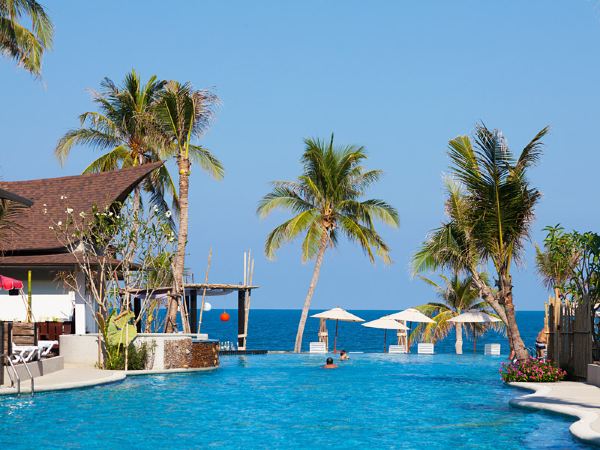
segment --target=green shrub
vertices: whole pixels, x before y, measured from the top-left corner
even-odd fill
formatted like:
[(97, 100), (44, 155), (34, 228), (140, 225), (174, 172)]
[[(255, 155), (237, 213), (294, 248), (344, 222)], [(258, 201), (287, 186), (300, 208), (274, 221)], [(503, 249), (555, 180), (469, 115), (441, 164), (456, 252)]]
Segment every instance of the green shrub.
[[(128, 370), (142, 370), (146, 368), (146, 364), (149, 352), (149, 347), (147, 343), (142, 343), (139, 347), (130, 342), (128, 349), (128, 362), (127, 366)], [(125, 350), (124, 346), (120, 345), (118, 346), (110, 346), (107, 350), (107, 357), (105, 363), (105, 368), (108, 370), (124, 370), (125, 366)]]
[(500, 371), (503, 381), (508, 382), (557, 382), (563, 380), (567, 374), (564, 370), (554, 366), (551, 361), (531, 357), (524, 361), (517, 361), (510, 363), (503, 363)]

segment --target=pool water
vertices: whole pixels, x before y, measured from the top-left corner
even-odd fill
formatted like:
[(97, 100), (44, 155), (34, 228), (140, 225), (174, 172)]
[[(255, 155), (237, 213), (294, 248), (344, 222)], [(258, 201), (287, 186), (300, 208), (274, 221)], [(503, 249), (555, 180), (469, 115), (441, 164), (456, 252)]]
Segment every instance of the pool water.
[(81, 390), (38, 394), (34, 397), (0, 397), (0, 448), (20, 449), (31, 448), (142, 449), (147, 448), (389, 448), (575, 449), (585, 447), (572, 438), (567, 428), (572, 421), (562, 416), (510, 408), (507, 400), (524, 392), (503, 385), (498, 377), (499, 358), (479, 355), (412, 355), (354, 354), (336, 370), (322, 370), (323, 356), (311, 355), (270, 354), (244, 357), (222, 357), (222, 366), (215, 371), (189, 374), (131, 377), (120, 383)]

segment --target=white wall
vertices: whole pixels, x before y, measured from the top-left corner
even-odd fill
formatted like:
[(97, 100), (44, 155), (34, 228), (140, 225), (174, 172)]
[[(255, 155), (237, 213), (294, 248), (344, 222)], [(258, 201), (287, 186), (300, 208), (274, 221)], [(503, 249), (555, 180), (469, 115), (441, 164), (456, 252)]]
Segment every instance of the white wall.
[[(75, 304), (85, 305), (85, 314), (77, 317), (77, 329), (83, 329), (88, 333), (94, 333), (98, 330), (94, 319), (94, 311), (89, 306), (87, 301), (77, 293), (71, 291), (60, 281), (56, 279), (61, 269), (48, 267), (50, 268), (37, 268), (32, 270), (32, 313), (35, 321), (56, 320), (72, 320)], [(14, 321), (26, 319), (26, 297), (16, 296), (8, 296), (6, 291), (0, 291), (0, 320)], [(28, 289), (27, 282), (28, 278), (27, 269), (13, 268), (0, 268), (0, 274), (23, 281), (23, 291), (26, 295)], [(84, 276), (80, 271), (78, 275), (80, 286), (85, 286)]]

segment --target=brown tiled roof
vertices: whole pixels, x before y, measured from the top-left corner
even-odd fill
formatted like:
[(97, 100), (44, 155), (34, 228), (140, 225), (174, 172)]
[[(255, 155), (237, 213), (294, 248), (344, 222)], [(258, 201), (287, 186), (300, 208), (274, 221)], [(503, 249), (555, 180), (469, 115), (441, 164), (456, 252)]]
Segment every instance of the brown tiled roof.
[(57, 239), (54, 231), (48, 227), (66, 218), (66, 208), (73, 208), (75, 215), (82, 211), (89, 213), (94, 206), (102, 209), (115, 203), (124, 201), (138, 183), (154, 170), (163, 164), (159, 162), (121, 170), (83, 175), (25, 181), (7, 182), (0, 181), (0, 188), (32, 201), (34, 205), (23, 210), (15, 221), (17, 225), (14, 231), (8, 232), (0, 244), (0, 250), (7, 256), (21, 254), (59, 253), (66, 250)]
[[(0, 267), (30, 267), (34, 266), (57, 267), (70, 267), (78, 265), (78, 261), (75, 255), (71, 253), (48, 253), (50, 254), (33, 255), (0, 256)], [(118, 266), (121, 262), (116, 259), (111, 259), (110, 262), (113, 266)]]

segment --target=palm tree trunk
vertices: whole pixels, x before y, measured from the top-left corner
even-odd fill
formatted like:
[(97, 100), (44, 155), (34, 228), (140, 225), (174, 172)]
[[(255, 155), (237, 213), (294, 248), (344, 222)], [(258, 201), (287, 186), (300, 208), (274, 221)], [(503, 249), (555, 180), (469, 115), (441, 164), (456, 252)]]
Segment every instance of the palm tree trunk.
[(455, 347), (456, 354), (461, 354), (463, 353), (462, 349), (463, 345), (462, 332), (462, 323), (458, 322), (455, 325), (456, 340)]
[(324, 230), (321, 237), (318, 255), (315, 264), (312, 277), (305, 300), (300, 320), (298, 327), (294, 350), (295, 353), (299, 353), (301, 349), (304, 330), (313, 295), (319, 278), (320, 271), (328, 241), (328, 232)]
[(517, 324), (512, 295), (512, 288), (510, 288), (504, 300), (504, 307), (506, 314), (506, 325), (509, 341), (511, 348), (515, 353), (516, 358), (520, 361), (523, 361), (527, 359), (529, 355), (527, 350), (520, 335), (519, 329)]
[(179, 178), (179, 199), (180, 207), (177, 250), (175, 257), (173, 275), (174, 278), (172, 296), (169, 301), (167, 321), (165, 327), (165, 333), (173, 333), (176, 329), (177, 310), (178, 302), (183, 300), (182, 283), (185, 261), (185, 253), (188, 236), (188, 225), (189, 203), (188, 198), (190, 165), (190, 160), (181, 156), (178, 158)]

